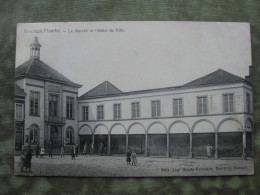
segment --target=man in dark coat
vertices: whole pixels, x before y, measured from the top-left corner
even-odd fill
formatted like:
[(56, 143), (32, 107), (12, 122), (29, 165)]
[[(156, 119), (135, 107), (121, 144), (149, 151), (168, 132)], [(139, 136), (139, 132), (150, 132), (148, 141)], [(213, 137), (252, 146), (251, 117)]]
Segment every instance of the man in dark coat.
[(75, 146), (72, 146), (71, 151), (71, 156), (72, 160), (75, 159)]
[[(29, 144), (28, 149), (25, 159), (23, 163), (23, 167), (24, 167), (26, 168), (26, 173), (28, 168), (29, 168), (29, 172), (31, 172), (31, 162), (33, 150), (29, 147), (31, 146)], [(23, 171), (23, 169), (22, 167), (22, 170), (20, 171)]]
[(130, 150), (127, 150), (126, 157), (127, 155), (126, 159), (127, 165), (130, 165), (131, 159), (131, 154)]
[(100, 148), (100, 154), (102, 157), (103, 153), (103, 143), (101, 141)]

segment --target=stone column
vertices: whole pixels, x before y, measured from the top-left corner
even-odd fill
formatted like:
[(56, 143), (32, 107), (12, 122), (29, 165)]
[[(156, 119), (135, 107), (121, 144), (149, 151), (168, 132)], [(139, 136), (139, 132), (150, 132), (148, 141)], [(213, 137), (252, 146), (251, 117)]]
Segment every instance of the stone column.
[(244, 129), (243, 132), (242, 140), (243, 146), (243, 152), (242, 150), (243, 154), (242, 152), (242, 158), (246, 159), (247, 158), (246, 155), (246, 132)]
[(146, 132), (145, 136), (146, 140), (145, 138), (145, 156), (149, 156), (148, 145), (148, 135)]
[(108, 144), (107, 148), (108, 146), (107, 150), (107, 154), (110, 155), (110, 136), (112, 135), (108, 134)]
[(128, 149), (128, 134), (126, 134), (126, 152)]
[(218, 159), (218, 133), (215, 133), (215, 151), (214, 158), (217, 159)]
[(92, 134), (92, 143), (94, 147), (94, 134)]
[(192, 133), (190, 133), (190, 150), (189, 157), (192, 158), (193, 157), (192, 150)]
[(168, 132), (167, 135), (167, 148), (166, 157), (170, 157), (169, 148), (170, 142), (169, 144), (170, 141), (169, 136), (170, 136)]

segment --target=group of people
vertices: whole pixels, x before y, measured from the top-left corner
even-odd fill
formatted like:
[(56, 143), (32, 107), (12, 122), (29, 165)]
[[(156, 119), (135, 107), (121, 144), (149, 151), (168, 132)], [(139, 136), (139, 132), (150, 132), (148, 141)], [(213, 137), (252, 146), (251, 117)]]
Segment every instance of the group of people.
[(126, 157), (127, 155), (126, 159), (127, 165), (131, 165), (131, 161), (132, 162), (132, 166), (136, 166), (137, 162), (137, 159), (136, 154), (133, 150), (132, 152), (129, 150), (127, 150)]

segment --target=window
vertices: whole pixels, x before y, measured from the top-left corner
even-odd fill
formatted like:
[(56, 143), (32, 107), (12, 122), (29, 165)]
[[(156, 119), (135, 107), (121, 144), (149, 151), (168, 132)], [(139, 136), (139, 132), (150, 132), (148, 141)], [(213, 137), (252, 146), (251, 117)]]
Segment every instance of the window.
[(66, 131), (66, 144), (70, 145), (73, 144), (74, 144), (74, 129), (72, 127), (68, 127)]
[(173, 99), (173, 112), (174, 116), (182, 116), (183, 114), (183, 103), (182, 99)]
[(139, 102), (135, 102), (133, 103), (132, 104), (132, 117), (133, 119), (140, 118), (140, 106)]
[(121, 105), (119, 104), (114, 104), (113, 106), (114, 120), (120, 119), (121, 117)]
[(39, 103), (40, 93), (38, 92), (31, 91), (30, 94), (30, 115), (35, 116), (39, 116)]
[(38, 136), (39, 138), (39, 130), (38, 126), (34, 124), (34, 125), (31, 126), (29, 130), (29, 142), (30, 144), (34, 144), (38, 143), (39, 139)]
[(72, 97), (67, 97), (66, 102), (66, 118), (69, 119), (73, 119), (73, 110), (74, 98)]
[(57, 116), (57, 114), (58, 108), (57, 110), (58, 104), (58, 97), (57, 95), (49, 94), (49, 116)]
[(152, 101), (152, 118), (159, 117), (160, 117), (161, 114), (160, 101)]
[(251, 113), (251, 104), (250, 95), (248, 92), (246, 95), (246, 111), (247, 113)]
[(234, 98), (233, 94), (224, 94), (223, 96), (223, 100), (224, 112), (233, 112), (234, 110), (234, 101), (233, 97)]
[(83, 106), (83, 120), (86, 120), (84, 121), (88, 120), (88, 106)]
[(208, 113), (207, 106), (207, 96), (203, 96), (205, 97), (197, 97), (197, 114), (202, 115), (202, 114), (206, 114)]
[(104, 106), (102, 105), (98, 105), (97, 108), (97, 120), (103, 120), (104, 118)]
[(23, 104), (15, 104), (15, 119), (22, 120), (23, 118)]

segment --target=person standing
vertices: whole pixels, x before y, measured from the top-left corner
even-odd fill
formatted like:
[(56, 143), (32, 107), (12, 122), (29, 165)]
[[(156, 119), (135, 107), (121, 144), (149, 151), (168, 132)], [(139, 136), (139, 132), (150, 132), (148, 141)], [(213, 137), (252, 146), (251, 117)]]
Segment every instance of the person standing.
[(53, 148), (52, 143), (51, 140), (48, 147), (49, 157), (52, 158), (52, 146)]
[(93, 155), (94, 153), (94, 144), (91, 144), (90, 149), (90, 155)]
[(28, 149), (25, 159), (23, 163), (23, 166), (21, 171), (23, 172), (23, 167), (25, 167), (26, 171), (26, 173), (28, 168), (30, 173), (31, 171), (31, 162), (33, 151), (30, 147), (30, 146), (29, 144)]
[(127, 150), (126, 157), (127, 166), (128, 165), (130, 165), (131, 161), (131, 154), (130, 150)]
[(87, 153), (87, 143), (85, 142), (83, 149), (83, 154), (86, 155)]
[(45, 153), (44, 145), (43, 147), (42, 145), (40, 152), (40, 156), (42, 159)]
[(131, 154), (132, 166), (136, 166), (137, 162), (137, 159), (136, 154), (133, 150)]
[(61, 158), (64, 158), (64, 147), (62, 146), (61, 145), (60, 150)]
[(22, 146), (21, 156), (20, 161), (20, 171), (23, 172), (23, 171), (24, 163), (23, 165), (26, 155), (25, 157), (26, 150), (25, 152), (25, 148), (26, 147)]
[(37, 142), (35, 149), (36, 154), (36, 158), (38, 158), (40, 149), (39, 144)]
[(100, 148), (100, 154), (102, 157), (103, 153), (103, 143), (101, 141)]
[(75, 159), (75, 146), (72, 146), (71, 151), (71, 158), (72, 160)]
[(211, 156), (211, 154), (212, 148), (208, 143), (206, 147), (207, 157), (210, 158)]
[(78, 157), (78, 152), (79, 148), (77, 144), (75, 148), (75, 156)]

